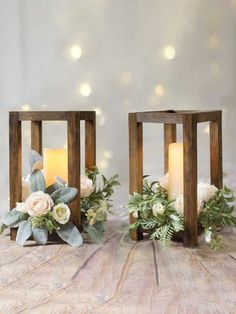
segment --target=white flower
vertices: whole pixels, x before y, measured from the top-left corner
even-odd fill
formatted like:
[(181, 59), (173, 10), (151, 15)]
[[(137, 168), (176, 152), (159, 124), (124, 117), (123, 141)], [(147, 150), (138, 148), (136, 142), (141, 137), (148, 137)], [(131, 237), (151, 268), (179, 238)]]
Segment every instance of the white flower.
[(99, 202), (99, 210), (102, 212), (106, 212), (108, 209), (108, 205), (106, 201), (103, 200)]
[(94, 190), (94, 188), (92, 180), (90, 179), (85, 175), (81, 175), (80, 188), (80, 197), (83, 198), (90, 196), (90, 195)]
[(61, 224), (65, 224), (69, 221), (70, 215), (71, 213), (69, 208), (66, 204), (62, 203), (59, 204), (53, 207), (52, 213), (52, 217), (59, 223)]
[(28, 196), (29, 196), (31, 192), (30, 183), (30, 175), (29, 175), (25, 177), (22, 177), (22, 201), (25, 201)]
[(211, 242), (212, 231), (210, 231), (209, 229), (205, 231), (204, 236), (206, 242), (209, 243)]
[(44, 215), (48, 213), (51, 209), (51, 208), (54, 204), (52, 199), (51, 199), (50, 195), (45, 193), (41, 191), (37, 191), (30, 194), (29, 196), (26, 200), (24, 204), (25, 208), (23, 210), (23, 206), (22, 204), (21, 211), (27, 212), (30, 216)]
[(152, 211), (154, 216), (157, 217), (158, 214), (163, 214), (165, 210), (164, 206), (159, 202), (157, 203), (155, 203), (152, 208)]
[(138, 211), (133, 212), (132, 214), (134, 218), (138, 218)]
[(165, 176), (164, 176), (159, 179), (159, 183), (161, 187), (167, 190), (168, 190), (169, 175), (169, 173), (166, 173)]
[(198, 202), (199, 204), (203, 202), (207, 202), (209, 199), (213, 197), (218, 190), (214, 185), (211, 185), (207, 183), (201, 182), (198, 185)]
[(183, 210), (184, 206), (183, 201), (183, 195), (179, 195), (176, 199), (174, 203), (173, 202), (173, 207), (176, 209), (177, 213), (183, 216)]

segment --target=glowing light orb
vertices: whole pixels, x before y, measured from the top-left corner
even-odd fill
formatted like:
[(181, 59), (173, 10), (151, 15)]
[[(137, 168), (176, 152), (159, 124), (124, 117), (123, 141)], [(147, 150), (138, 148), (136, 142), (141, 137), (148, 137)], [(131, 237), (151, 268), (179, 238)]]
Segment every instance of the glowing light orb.
[(81, 48), (77, 45), (73, 45), (70, 50), (70, 55), (71, 53), (72, 58), (76, 60), (80, 58), (82, 54), (82, 52)]
[(105, 150), (104, 153), (104, 157), (108, 159), (114, 158), (113, 157), (113, 152), (109, 150)]
[(91, 92), (91, 88), (89, 84), (85, 83), (80, 86), (80, 91), (81, 95), (86, 97), (90, 96)]
[(23, 104), (25, 105), (21, 105), (23, 106), (21, 107), (23, 111), (29, 111), (30, 109), (30, 105), (26, 104)]
[(163, 85), (159, 84), (157, 86), (156, 84), (155, 90), (155, 94), (160, 97), (164, 96), (165, 92), (165, 87)]
[(100, 115), (104, 112), (103, 111), (100, 107), (96, 107), (94, 110), (96, 111), (96, 115)]
[(170, 45), (166, 46), (165, 46), (163, 50), (164, 55), (166, 59), (171, 60), (173, 60), (175, 58), (176, 54), (176, 48), (175, 50), (174, 46)]

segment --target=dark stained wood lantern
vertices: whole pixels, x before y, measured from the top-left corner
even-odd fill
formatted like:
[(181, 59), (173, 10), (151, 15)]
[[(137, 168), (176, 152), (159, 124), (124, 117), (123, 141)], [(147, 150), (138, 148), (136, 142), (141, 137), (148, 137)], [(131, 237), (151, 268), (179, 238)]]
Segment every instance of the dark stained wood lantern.
[[(31, 148), (42, 154), (42, 121), (67, 121), (68, 157), (68, 185), (77, 188), (80, 192), (80, 122), (85, 120), (85, 168), (92, 169), (96, 163), (96, 115), (95, 111), (39, 111), (37, 112), (9, 112), (9, 146), (10, 186), (10, 208), (13, 209), (16, 205), (16, 203), (22, 201), (22, 141), (21, 143), (22, 133), (21, 126), (23, 121), (31, 121)], [(79, 192), (75, 199), (70, 203), (71, 215), (71, 221), (81, 230), (82, 224), (80, 206), (80, 194)], [(11, 239), (15, 241), (16, 235), (16, 229), (11, 228)]]
[[(164, 124), (164, 148), (165, 172), (168, 172), (168, 150), (169, 144), (176, 142), (176, 124), (182, 124), (183, 128), (183, 172), (184, 218), (184, 223), (185, 227), (183, 241), (184, 247), (195, 247), (197, 244), (198, 225), (197, 220), (197, 124), (210, 121), (210, 171), (211, 183), (217, 187), (222, 188), (222, 111), (175, 111), (171, 110), (169, 111), (141, 112), (129, 113), (129, 185), (130, 193), (137, 192), (142, 194), (143, 188), (143, 123), (160, 123)], [(140, 229), (130, 231), (131, 239), (136, 241), (143, 238), (143, 234)], [(131, 213), (130, 218), (130, 223), (134, 223), (135, 219)]]

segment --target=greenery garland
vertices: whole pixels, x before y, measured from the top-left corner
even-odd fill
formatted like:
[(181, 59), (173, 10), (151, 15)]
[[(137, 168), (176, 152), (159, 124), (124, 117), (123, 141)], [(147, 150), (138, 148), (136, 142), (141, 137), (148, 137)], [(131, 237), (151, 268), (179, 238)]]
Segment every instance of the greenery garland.
[[(150, 238), (160, 240), (161, 244), (166, 247), (177, 233), (184, 230), (183, 216), (175, 207), (175, 200), (168, 200), (168, 190), (161, 186), (160, 181), (149, 182), (145, 175), (143, 185), (143, 194), (134, 193), (129, 196), (128, 208), (130, 213), (136, 218), (135, 223), (130, 225), (131, 230), (132, 229), (142, 228), (144, 232), (146, 231), (150, 234)], [(223, 247), (223, 238), (220, 232), (223, 227), (228, 226), (236, 226), (236, 218), (233, 214), (234, 207), (233, 203), (235, 199), (232, 191), (224, 185), (224, 188), (217, 190), (211, 198), (202, 204), (202, 209), (198, 216), (199, 229), (203, 229), (205, 241), (209, 244), (212, 249), (216, 250)]]

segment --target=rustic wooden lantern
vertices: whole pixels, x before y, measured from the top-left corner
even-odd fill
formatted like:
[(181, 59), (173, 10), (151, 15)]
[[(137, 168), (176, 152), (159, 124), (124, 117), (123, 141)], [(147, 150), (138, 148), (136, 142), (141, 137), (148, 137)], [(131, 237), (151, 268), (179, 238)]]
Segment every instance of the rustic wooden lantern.
[[(22, 198), (22, 145), (21, 140), (22, 134), (21, 127), (22, 121), (31, 121), (31, 148), (42, 154), (42, 121), (67, 121), (68, 155), (68, 186), (75, 187), (80, 191), (80, 121), (85, 121), (85, 167), (89, 169), (95, 166), (96, 162), (96, 115), (95, 111), (39, 111), (37, 112), (9, 112), (9, 146), (10, 186), (10, 208), (13, 209), (16, 205), (17, 202), (21, 202)], [(79, 192), (75, 199), (70, 203), (71, 215), (71, 221), (81, 230), (82, 225), (80, 207), (80, 194)], [(11, 239), (15, 241), (17, 229), (11, 228)]]
[[(197, 244), (197, 230), (198, 226), (197, 221), (197, 124), (203, 122), (210, 122), (210, 171), (211, 183), (217, 187), (222, 188), (222, 111), (171, 111), (139, 112), (129, 114), (129, 170), (130, 168), (129, 179), (130, 193), (137, 192), (142, 194), (143, 188), (143, 123), (164, 123), (164, 150), (165, 172), (168, 172), (168, 150), (169, 144), (176, 142), (176, 124), (183, 124), (183, 152), (184, 160), (183, 171), (184, 185), (183, 189), (184, 199), (184, 223), (185, 227), (183, 241), (184, 247), (195, 247)], [(132, 230), (130, 234), (132, 240), (139, 240), (143, 238), (143, 234), (141, 230)], [(130, 223), (135, 223), (135, 218), (130, 214)]]

